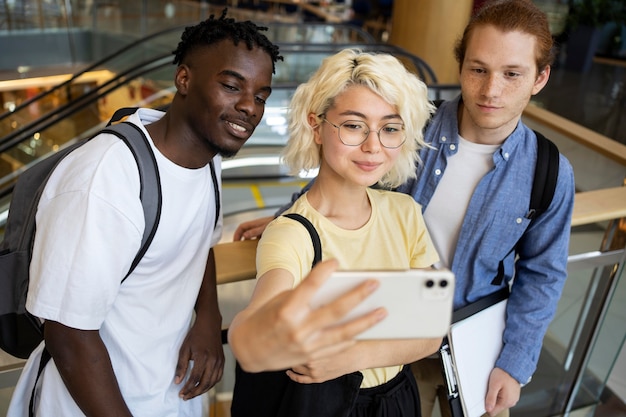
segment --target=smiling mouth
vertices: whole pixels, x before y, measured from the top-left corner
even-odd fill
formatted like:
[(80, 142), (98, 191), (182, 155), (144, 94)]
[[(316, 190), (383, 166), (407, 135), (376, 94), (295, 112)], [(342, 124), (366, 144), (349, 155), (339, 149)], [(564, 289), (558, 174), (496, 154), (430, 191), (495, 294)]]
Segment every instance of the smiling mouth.
[(362, 170), (367, 171), (373, 171), (377, 169), (381, 164), (377, 163), (362, 162), (358, 162), (356, 163)]
[(247, 130), (246, 128), (242, 126), (231, 122), (226, 122), (235, 130), (243, 133), (247, 132)]

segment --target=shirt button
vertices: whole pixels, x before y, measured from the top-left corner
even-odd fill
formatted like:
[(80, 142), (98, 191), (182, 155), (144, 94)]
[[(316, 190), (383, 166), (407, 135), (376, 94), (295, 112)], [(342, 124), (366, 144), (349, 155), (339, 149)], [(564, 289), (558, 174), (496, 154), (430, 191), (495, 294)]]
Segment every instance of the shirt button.
[(435, 175), (439, 176), (440, 174), (441, 176), (441, 171), (440, 169), (436, 169), (435, 171)]
[(450, 147), (450, 149), (454, 151), (456, 148), (457, 147), (453, 144), (451, 144)]
[(441, 139), (442, 142), (446, 142), (447, 140), (448, 139), (444, 136), (442, 136)]
[(509, 153), (504, 153), (504, 159), (507, 160), (509, 159)]
[(523, 218), (517, 218), (516, 221), (517, 224), (521, 224), (523, 220), (521, 219)]

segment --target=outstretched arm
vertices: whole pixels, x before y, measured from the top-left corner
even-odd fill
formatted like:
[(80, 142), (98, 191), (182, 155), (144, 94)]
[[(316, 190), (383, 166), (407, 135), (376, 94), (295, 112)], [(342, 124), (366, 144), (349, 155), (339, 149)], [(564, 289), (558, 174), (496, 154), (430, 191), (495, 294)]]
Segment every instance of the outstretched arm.
[(319, 263), (311, 272), (296, 288), (292, 289), (293, 277), (285, 270), (273, 270), (260, 277), (249, 306), (234, 318), (229, 330), (229, 344), (235, 356), (244, 370), (251, 372), (286, 369), (317, 359), (334, 355), (352, 346), (356, 335), (376, 324), (387, 315), (384, 309), (377, 309), (363, 316), (340, 325), (336, 323), (378, 287), (377, 281), (370, 280), (362, 284), (328, 304), (313, 310), (309, 303), (316, 291), (337, 267), (337, 262), (332, 260)]
[(131, 417), (132, 415), (123, 398), (116, 379), (107, 350), (97, 330), (80, 330), (68, 327), (55, 321), (46, 321), (44, 327), (44, 335), (46, 346), (69, 392), (76, 403), (86, 416), (95, 417), (103, 416)]

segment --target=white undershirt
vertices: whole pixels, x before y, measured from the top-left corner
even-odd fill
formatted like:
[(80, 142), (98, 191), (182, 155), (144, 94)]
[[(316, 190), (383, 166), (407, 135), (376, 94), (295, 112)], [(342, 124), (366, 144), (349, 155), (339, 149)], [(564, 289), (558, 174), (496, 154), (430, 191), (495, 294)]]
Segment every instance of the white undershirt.
[(473, 193), (478, 183), (493, 167), (493, 154), (501, 145), (491, 145), (479, 144), (468, 141), (459, 136), (458, 152), (447, 160), (447, 166), (439, 183), (425, 211), (424, 216), (429, 232), (440, 257), (440, 263), (436, 266), (450, 268), (459, 234), (466, 211)]

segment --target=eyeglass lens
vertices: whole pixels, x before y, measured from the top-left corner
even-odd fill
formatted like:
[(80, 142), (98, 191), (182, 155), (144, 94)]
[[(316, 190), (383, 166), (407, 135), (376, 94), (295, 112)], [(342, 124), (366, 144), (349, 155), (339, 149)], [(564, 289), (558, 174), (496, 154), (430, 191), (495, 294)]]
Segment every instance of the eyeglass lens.
[[(340, 140), (346, 145), (353, 146), (359, 145), (365, 141), (370, 131), (370, 129), (366, 123), (359, 121), (344, 121), (338, 128)], [(402, 145), (405, 140), (405, 136), (402, 123), (388, 123), (380, 128), (377, 133), (382, 146), (389, 148), (396, 148)]]

